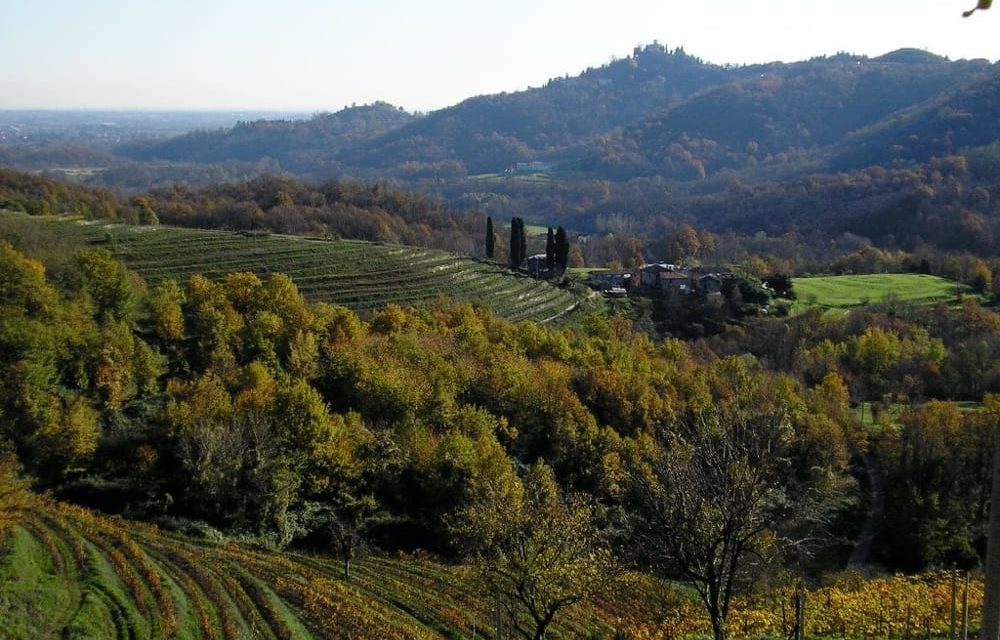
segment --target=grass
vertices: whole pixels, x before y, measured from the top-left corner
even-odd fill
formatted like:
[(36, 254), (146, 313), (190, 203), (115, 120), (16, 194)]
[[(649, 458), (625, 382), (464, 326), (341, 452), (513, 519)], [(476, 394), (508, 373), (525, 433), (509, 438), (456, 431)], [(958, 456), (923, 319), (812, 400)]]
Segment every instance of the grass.
[(78, 586), (59, 570), (56, 558), (57, 548), (48, 549), (41, 539), (25, 528), (17, 528), (12, 531), (7, 541), (9, 550), (8, 561), (0, 565), (0, 618), (3, 622), (0, 637), (7, 638), (29, 638), (51, 634), (68, 622), (66, 613), (71, 613), (73, 603), (78, 600)]
[[(541, 225), (524, 224), (525, 232), (526, 237), (546, 237), (548, 232), (549, 227)], [(510, 227), (509, 223), (501, 224), (501, 228), (509, 231)]]
[[(889, 424), (896, 424), (901, 414), (908, 406), (900, 403), (891, 403), (882, 407), (879, 422)], [(854, 410), (855, 416), (863, 426), (874, 426), (876, 423), (872, 409), (872, 402), (862, 402), (857, 405)], [(981, 410), (983, 406), (982, 402), (976, 401), (948, 401), (964, 413), (969, 413)]]
[(795, 313), (814, 306), (829, 310), (846, 310), (872, 302), (879, 302), (889, 298), (920, 305), (930, 305), (940, 303), (955, 304), (964, 296), (974, 295), (970, 287), (942, 277), (924, 274), (869, 274), (861, 275), (825, 276), (792, 279), (797, 302), (792, 307)]
[(976, 401), (955, 401), (953, 402), (962, 412), (972, 412), (981, 410), (984, 406), (982, 402)]
[(498, 185), (511, 182), (516, 182), (540, 185), (547, 185), (554, 181), (551, 173), (490, 173), (468, 176), (469, 180), (475, 182)]
[(379, 308), (391, 303), (421, 307), (444, 297), (480, 305), (509, 320), (544, 322), (557, 319), (574, 309), (581, 298), (575, 293), (509, 270), (501, 266), (426, 248), (349, 240), (335, 240), (278, 235), (251, 237), (224, 231), (114, 225), (58, 217), (42, 218), (10, 213), (0, 215), (0, 237), (6, 237), (30, 255), (49, 253), (44, 262), (67, 260), (76, 246), (106, 247), (152, 285), (169, 278), (184, 280), (198, 272), (215, 280), (235, 271), (251, 271), (262, 276), (279, 271), (292, 277), (303, 294), (311, 300), (339, 304), (359, 312)]

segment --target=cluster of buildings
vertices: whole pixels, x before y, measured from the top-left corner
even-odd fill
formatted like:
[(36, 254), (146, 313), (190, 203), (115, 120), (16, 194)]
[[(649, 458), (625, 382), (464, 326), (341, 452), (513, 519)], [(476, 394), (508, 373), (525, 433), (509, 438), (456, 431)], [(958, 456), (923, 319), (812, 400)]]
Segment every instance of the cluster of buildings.
[(518, 162), (504, 169), (506, 174), (526, 173), (542, 173), (550, 171), (554, 168), (551, 163), (539, 161), (533, 161), (531, 162)]
[(726, 268), (706, 266), (691, 266), (687, 267), (664, 263), (650, 263), (634, 269), (595, 271), (590, 272), (589, 281), (611, 297), (622, 297), (629, 294), (650, 295), (666, 294), (673, 291), (682, 294), (708, 296), (721, 294), (725, 282), (734, 278), (733, 273)]

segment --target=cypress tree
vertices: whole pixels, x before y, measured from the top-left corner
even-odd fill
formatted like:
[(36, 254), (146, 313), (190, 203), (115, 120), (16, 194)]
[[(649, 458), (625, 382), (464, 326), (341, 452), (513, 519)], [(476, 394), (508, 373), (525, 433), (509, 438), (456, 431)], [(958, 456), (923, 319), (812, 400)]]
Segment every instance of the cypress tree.
[(514, 216), (511, 220), (510, 229), (509, 258), (510, 267), (517, 269), (522, 261), (520, 240), (521, 236), (519, 229), (520, 218)]
[(518, 268), (526, 260), (527, 256), (526, 252), (527, 248), (526, 233), (523, 219), (518, 218), (519, 248), (519, 255)]
[(556, 255), (556, 245), (553, 228), (549, 227), (548, 226), (546, 246), (546, 269), (550, 271), (554, 268)]
[(563, 270), (567, 267), (568, 261), (569, 243), (565, 229), (561, 225), (556, 232), (554, 242), (554, 248), (555, 264)]
[(495, 251), (495, 239), (493, 223), (491, 217), (488, 215), (486, 223), (486, 230), (485, 251), (487, 259), (493, 259)]

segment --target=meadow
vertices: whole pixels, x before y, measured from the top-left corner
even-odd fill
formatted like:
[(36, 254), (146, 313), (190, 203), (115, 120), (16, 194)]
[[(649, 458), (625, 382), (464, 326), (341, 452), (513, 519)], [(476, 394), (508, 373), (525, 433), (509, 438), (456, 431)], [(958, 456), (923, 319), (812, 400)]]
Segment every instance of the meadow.
[(800, 312), (812, 306), (830, 310), (844, 310), (889, 299), (893, 299), (921, 305), (930, 305), (943, 302), (949, 304), (957, 303), (963, 296), (974, 295), (970, 287), (942, 277), (925, 274), (904, 273), (900, 274), (877, 274), (824, 276), (793, 278), (793, 287), (797, 298), (792, 310)]

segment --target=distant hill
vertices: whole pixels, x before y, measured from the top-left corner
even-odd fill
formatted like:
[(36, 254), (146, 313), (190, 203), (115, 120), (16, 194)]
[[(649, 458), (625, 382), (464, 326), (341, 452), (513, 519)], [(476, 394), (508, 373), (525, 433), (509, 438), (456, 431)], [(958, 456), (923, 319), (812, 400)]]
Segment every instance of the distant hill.
[[(864, 130), (888, 130), (899, 114), (963, 89), (989, 70), (987, 61), (952, 61), (918, 49), (901, 49), (873, 59), (844, 54), (805, 61), (736, 67), (709, 64), (683, 51), (655, 44), (635, 48), (633, 55), (575, 76), (552, 79), (545, 86), (518, 92), (475, 97), (419, 118), (383, 102), (318, 116), (310, 120), (242, 123), (228, 131), (198, 132), (170, 140), (125, 146), (117, 152), (133, 158), (196, 162), (277, 160), (283, 170), (323, 177), (341, 173), (400, 177), (404, 179), (447, 179), (503, 171), (514, 163), (547, 160), (563, 171), (606, 179), (625, 180), (640, 175), (660, 175), (677, 180), (699, 180), (720, 170), (744, 170), (765, 163), (786, 164), (831, 145), (845, 145), (838, 151), (839, 167), (877, 157), (867, 149), (853, 153), (854, 140), (870, 146), (878, 143), (850, 136)], [(914, 148), (914, 160), (927, 154)]]
[(698, 92), (724, 81), (735, 73), (716, 65), (708, 64), (680, 49), (670, 50), (660, 44), (636, 49), (632, 57), (570, 77), (553, 79), (543, 87), (519, 92), (476, 97), (439, 111), (360, 146), (354, 161), (364, 166), (388, 169), (398, 166), (403, 159), (425, 162), (457, 160), (472, 174), (502, 171), (513, 163), (530, 161), (633, 122), (651, 113), (679, 103)]
[[(760, 163), (778, 164), (794, 162), (802, 155), (843, 141), (853, 132), (876, 124), (911, 106), (921, 104), (943, 92), (972, 81), (984, 68), (978, 63), (948, 63), (898, 52), (876, 60), (846, 57), (785, 65), (768, 65), (754, 69), (754, 76), (709, 89), (674, 107), (625, 129), (618, 140), (607, 141), (583, 166), (598, 175), (612, 174), (622, 179), (638, 175), (662, 175), (679, 180), (698, 180), (721, 170), (752, 169)], [(632, 150), (623, 157), (615, 152), (616, 148)]]
[(413, 120), (417, 117), (385, 102), (377, 102), (370, 105), (351, 107), (335, 113), (320, 113), (308, 120), (261, 120), (242, 122), (230, 129), (200, 130), (167, 140), (129, 144), (118, 149), (118, 153), (139, 160), (157, 159), (209, 163), (233, 160), (253, 162), (267, 157), (278, 160), (284, 169), (308, 174), (317, 167), (332, 163), (339, 150), (360, 140), (378, 136)]
[(901, 162), (924, 161), (932, 157), (953, 154), (965, 148), (986, 146), (1000, 139), (1000, 66), (994, 65), (989, 73), (947, 91), (843, 140), (838, 146), (838, 152), (831, 162), (833, 170), (875, 164), (887, 165)]

